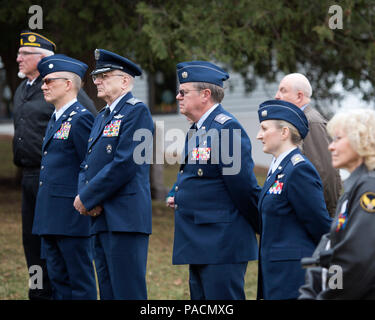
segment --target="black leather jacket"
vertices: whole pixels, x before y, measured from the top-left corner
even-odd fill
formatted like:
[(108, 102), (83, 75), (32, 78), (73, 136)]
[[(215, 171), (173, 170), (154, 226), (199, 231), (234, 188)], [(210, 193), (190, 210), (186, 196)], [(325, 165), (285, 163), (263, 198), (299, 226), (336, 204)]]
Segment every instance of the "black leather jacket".
[[(375, 299), (375, 223), (375, 171), (368, 171), (365, 165), (363, 164), (356, 169), (344, 183), (345, 192), (340, 198), (337, 206), (335, 218), (332, 224), (329, 236), (330, 240), (330, 251), (329, 264), (326, 266), (328, 270), (334, 265), (333, 273), (327, 273), (326, 288), (322, 288), (322, 272), (323, 268), (321, 266), (307, 269), (305, 285), (300, 288), (300, 299)], [(337, 282), (333, 288), (329, 284), (330, 277), (335, 277), (335, 282), (339, 277), (337, 266), (342, 270), (342, 289), (337, 288)]]

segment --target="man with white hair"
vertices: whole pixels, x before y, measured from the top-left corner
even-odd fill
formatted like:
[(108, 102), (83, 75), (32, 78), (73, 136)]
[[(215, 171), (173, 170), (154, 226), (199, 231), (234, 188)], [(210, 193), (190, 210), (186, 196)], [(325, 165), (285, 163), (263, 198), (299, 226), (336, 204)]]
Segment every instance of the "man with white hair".
[(297, 73), (292, 73), (285, 76), (280, 83), (274, 99), (282, 100), (293, 103), (303, 110), (308, 120), (309, 126), (309, 132), (304, 140), (303, 147), (303, 152), (315, 166), (320, 176), (323, 183), (325, 200), (327, 208), (331, 216), (334, 216), (337, 202), (340, 195), (341, 185), (341, 180), (338, 170), (334, 169), (331, 162), (331, 156), (328, 147), (330, 139), (326, 130), (327, 121), (317, 110), (313, 109), (310, 104), (312, 93), (312, 88), (310, 82), (303, 74)]
[(107, 103), (95, 120), (88, 142), (88, 149), (79, 174), (78, 191), (74, 204), (77, 211), (84, 215), (92, 216), (91, 232), (94, 236), (95, 266), (97, 271), (100, 299), (105, 300), (147, 300), (146, 271), (149, 236), (152, 228), (152, 209), (150, 188), (149, 163), (138, 158), (137, 150), (141, 148), (139, 139), (135, 138), (138, 133), (150, 134), (144, 141), (145, 151), (152, 147), (153, 121), (148, 107), (132, 95), (134, 78), (142, 74), (141, 68), (129, 59), (104, 49), (95, 49), (96, 68), (91, 74), (98, 91), (97, 96)]
[[(32, 266), (40, 266), (43, 271), (43, 288), (29, 288), (29, 299), (51, 299), (51, 288), (44, 259), (40, 258), (41, 241), (39, 236), (32, 234), (36, 196), (38, 191), (43, 139), (47, 125), (55, 108), (52, 104), (45, 101), (41, 88), (42, 84), (42, 79), (37, 68), (38, 63), (43, 57), (55, 55), (56, 45), (44, 36), (34, 32), (25, 31), (20, 34), (20, 47), (17, 54), (17, 62), (19, 66), (18, 76), (25, 79), (18, 87), (14, 95), (13, 109), (14, 127), (13, 150), (15, 165), (22, 169), (22, 240), (28, 269)], [(97, 114), (96, 108), (85, 92), (81, 89), (77, 97), (78, 101), (95, 115)]]

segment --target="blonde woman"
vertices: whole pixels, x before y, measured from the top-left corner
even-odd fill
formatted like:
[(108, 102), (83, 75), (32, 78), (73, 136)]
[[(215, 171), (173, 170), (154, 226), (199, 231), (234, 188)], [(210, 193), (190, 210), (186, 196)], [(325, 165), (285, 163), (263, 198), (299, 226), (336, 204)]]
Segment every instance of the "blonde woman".
[(306, 283), (300, 290), (300, 299), (375, 299), (375, 205), (375, 111), (368, 109), (356, 109), (336, 114), (328, 124), (328, 131), (333, 140), (329, 147), (332, 158), (333, 167), (347, 169), (351, 174), (344, 182), (344, 193), (340, 198), (338, 203), (335, 217), (328, 237), (329, 239), (324, 251), (329, 258), (327, 265), (308, 269)]

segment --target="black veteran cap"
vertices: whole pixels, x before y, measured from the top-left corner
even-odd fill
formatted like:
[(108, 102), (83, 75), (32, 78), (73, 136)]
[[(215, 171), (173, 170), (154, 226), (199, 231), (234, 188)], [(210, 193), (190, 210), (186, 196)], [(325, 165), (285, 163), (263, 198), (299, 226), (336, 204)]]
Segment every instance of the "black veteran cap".
[(96, 62), (96, 66), (95, 70), (90, 74), (93, 75), (114, 70), (120, 70), (125, 72), (133, 77), (142, 75), (142, 71), (140, 67), (128, 59), (112, 52), (102, 49), (95, 49), (94, 53)]
[(74, 59), (62, 54), (56, 54), (51, 56), (45, 57), (39, 61), (37, 66), (38, 70), (42, 77), (44, 77), (51, 73), (65, 71), (72, 72), (78, 75), (82, 80), (87, 70), (88, 66), (84, 63), (78, 60)]
[(261, 122), (267, 120), (283, 120), (288, 122), (295, 126), (304, 140), (309, 131), (307, 118), (304, 113), (300, 108), (293, 104), (282, 100), (269, 100), (260, 104), (258, 111), (259, 121)]
[(204, 61), (192, 61), (188, 62), (182, 62), (177, 65), (177, 72), (180, 83), (193, 82), (202, 82), (211, 83), (223, 87), (223, 82), (229, 78), (229, 74), (219, 67), (214, 64), (210, 62)]
[(20, 47), (26, 47), (24, 46), (32, 47), (41, 48), (49, 50), (55, 52), (56, 48), (56, 45), (52, 41), (41, 35), (37, 33), (29, 31), (23, 31), (20, 35)]

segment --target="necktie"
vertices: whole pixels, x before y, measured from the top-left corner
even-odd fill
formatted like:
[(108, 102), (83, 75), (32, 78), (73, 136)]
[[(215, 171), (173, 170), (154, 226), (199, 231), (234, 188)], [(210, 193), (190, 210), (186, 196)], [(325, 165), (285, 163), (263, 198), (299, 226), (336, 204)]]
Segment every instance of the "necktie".
[(104, 122), (107, 117), (108, 117), (111, 112), (110, 108), (108, 107), (106, 107), (104, 113), (103, 111), (102, 119), (102, 123)]
[(108, 116), (110, 113), (111, 112), (109, 107), (106, 107), (104, 114), (104, 118), (108, 117)]
[(188, 132), (188, 139), (189, 141), (192, 136), (193, 136), (197, 129), (197, 127), (196, 123), (193, 123), (193, 124), (190, 128)]
[(56, 120), (56, 115), (54, 111), (53, 115), (52, 115), (48, 125), (48, 130), (47, 137), (50, 133), (51, 135), (52, 130), (54, 127)]
[(30, 84), (26, 84), (25, 98), (26, 97), (29, 95), (30, 89), (32, 85)]
[(268, 180), (270, 176), (271, 176), (273, 172), (272, 171), (273, 166), (275, 162), (275, 158), (273, 158), (269, 169), (268, 172), (266, 180)]
[(103, 124), (111, 112), (110, 108), (108, 107), (107, 106), (104, 112), (103, 112), (101, 121), (100, 126), (100, 131), (102, 130)]

